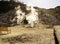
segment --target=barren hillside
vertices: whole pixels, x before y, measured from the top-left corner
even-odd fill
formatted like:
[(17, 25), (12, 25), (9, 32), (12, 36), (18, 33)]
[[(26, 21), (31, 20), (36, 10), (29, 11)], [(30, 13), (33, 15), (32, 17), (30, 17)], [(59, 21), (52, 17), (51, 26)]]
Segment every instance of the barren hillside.
[[(60, 27), (60, 6), (56, 7), (57, 8), (46, 9), (35, 7), (34, 8), (38, 9), (39, 17), (38, 15), (39, 19), (39, 24), (34, 27), (35, 28), (29, 28), (31, 27), (27, 28), (22, 25), (21, 27), (21, 25), (17, 25), (9, 27), (10, 23), (9, 24), (9, 19), (8, 19), (10, 14), (11, 18), (12, 17), (14, 13), (11, 13), (13, 10), (15, 6), (20, 5), (22, 10), (22, 11), (27, 13), (26, 9), (26, 5), (22, 3), (18, 2), (19, 3), (15, 2), (9, 2), (5, 1), (7, 2), (1, 1), (0, 2), (0, 30), (3, 30), (4, 28), (4, 32), (2, 32), (3, 33), (5, 34), (1, 34), (1, 32), (0, 33), (0, 44), (60, 44), (60, 29), (59, 31)], [(6, 35), (5, 32), (6, 34), (5, 30), (9, 31), (8, 32)], [(3, 20), (2, 21), (2, 19), (3, 19)], [(4, 21), (4, 22), (3, 23), (3, 21)], [(4, 26), (4, 27), (3, 28), (3, 26)], [(6, 28), (6, 26), (7, 26), (7, 27)]]

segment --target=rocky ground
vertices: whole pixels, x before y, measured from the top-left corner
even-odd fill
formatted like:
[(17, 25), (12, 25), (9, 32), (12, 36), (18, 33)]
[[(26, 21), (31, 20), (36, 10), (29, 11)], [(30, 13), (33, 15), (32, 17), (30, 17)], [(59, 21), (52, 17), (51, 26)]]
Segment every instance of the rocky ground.
[[(60, 24), (60, 15), (59, 15), (60, 14), (60, 6), (56, 7), (56, 8), (51, 8), (51, 9), (48, 9), (46, 10), (46, 9), (38, 8), (38, 7), (34, 7), (37, 8), (39, 10), (38, 13), (39, 13), (39, 21), (40, 21), (39, 25), (36, 25), (36, 27), (33, 28), (25, 28), (24, 26), (20, 26), (19, 24), (18, 26), (12, 26), (12, 27), (3, 27), (2, 28), (0, 27), (0, 30), (2, 30), (3, 29), (8, 31), (8, 30), (11, 30), (6, 34), (6, 32), (5, 31), (3, 35), (0, 33), (0, 44), (60, 44), (60, 30), (59, 30), (60, 29), (60, 25), (59, 24)], [(0, 26), (6, 26), (7, 25), (8, 26), (10, 24), (8, 22), (9, 20), (8, 18), (9, 18), (9, 15), (12, 15), (12, 13), (11, 13), (12, 11), (9, 10), (13, 10), (14, 7), (16, 7), (17, 5), (20, 5), (23, 12), (26, 12), (25, 8), (26, 9), (26, 5), (22, 4), (22, 3), (16, 3), (16, 2), (4, 2), (4, 1), (1, 2), (0, 0), (0, 5), (1, 7), (0, 7)], [(49, 26), (50, 24), (51, 26)], [(3, 20), (3, 23), (2, 23)], [(3, 14), (3, 13), (5, 13)], [(2, 18), (4, 18), (2, 19)], [(43, 24), (45, 24), (43, 25)], [(8, 11), (9, 11), (9, 12)], [(42, 23), (41, 22), (42, 22)], [(41, 24), (40, 24), (41, 23)], [(47, 24), (47, 25), (46, 25)], [(4, 34), (5, 34), (5, 35)]]
[[(26, 28), (22, 26), (20, 26), (8, 27), (9, 31), (10, 30), (12, 31), (8, 34), (4, 35), (0, 35), (0, 44), (59, 44), (60, 40), (59, 37), (60, 39), (59, 34), (60, 34), (59, 29), (60, 27), (58, 26), (53, 27), (55, 28), (49, 28), (49, 26), (40, 24), (35, 27), (33, 28)], [(57, 41), (56, 39), (57, 37)], [(55, 31), (54, 32), (54, 30), (55, 30)]]

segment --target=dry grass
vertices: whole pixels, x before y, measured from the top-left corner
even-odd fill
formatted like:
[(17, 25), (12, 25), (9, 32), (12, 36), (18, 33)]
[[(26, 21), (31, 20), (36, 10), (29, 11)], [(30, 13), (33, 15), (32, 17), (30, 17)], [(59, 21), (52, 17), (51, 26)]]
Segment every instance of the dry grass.
[[(55, 42), (54, 42), (53, 29), (47, 29), (44, 26), (40, 24), (39, 26), (38, 25), (35, 27), (34, 28), (26, 28), (21, 26), (8, 27), (9, 30), (11, 30), (11, 33), (6, 35), (2, 35), (2, 36), (0, 36), (1, 40), (0, 42), (1, 42), (1, 44), (55, 44)], [(2, 41), (2, 42), (1, 42)]]

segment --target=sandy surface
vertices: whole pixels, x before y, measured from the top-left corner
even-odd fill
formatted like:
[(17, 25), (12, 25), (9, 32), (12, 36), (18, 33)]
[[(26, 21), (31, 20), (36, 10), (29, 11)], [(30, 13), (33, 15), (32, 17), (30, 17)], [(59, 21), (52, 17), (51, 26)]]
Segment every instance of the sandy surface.
[(39, 26), (32, 28), (27, 28), (20, 26), (8, 27), (9, 30), (11, 30), (11, 34), (10, 32), (9, 34), (0, 36), (0, 44), (55, 44), (54, 36), (53, 33), (54, 33), (53, 29), (44, 28), (46, 27), (42, 25), (39, 25)]

